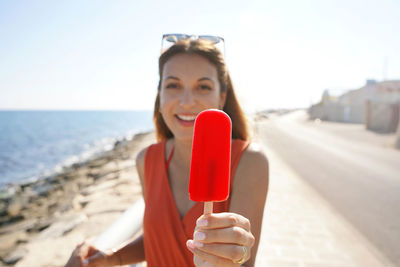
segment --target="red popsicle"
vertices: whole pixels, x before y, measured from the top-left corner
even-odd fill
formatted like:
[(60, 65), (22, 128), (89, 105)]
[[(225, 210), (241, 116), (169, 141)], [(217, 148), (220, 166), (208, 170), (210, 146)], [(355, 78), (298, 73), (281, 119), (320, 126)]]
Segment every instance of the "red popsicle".
[(231, 119), (226, 113), (220, 110), (212, 109), (201, 111), (196, 118), (194, 126), (194, 133), (192, 147), (191, 167), (190, 171), (189, 196), (192, 201), (211, 202), (211, 208), (209, 204), (205, 205), (205, 213), (212, 213), (212, 202), (217, 201), (223, 201), (227, 199), (229, 195), (230, 175), (231, 143)]

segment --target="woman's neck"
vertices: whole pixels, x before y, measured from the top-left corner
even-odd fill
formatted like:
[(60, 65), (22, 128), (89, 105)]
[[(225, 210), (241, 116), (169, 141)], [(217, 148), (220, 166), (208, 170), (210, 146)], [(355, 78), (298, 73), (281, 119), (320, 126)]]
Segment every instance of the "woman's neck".
[(192, 141), (193, 140), (184, 141), (175, 139), (173, 140), (174, 150), (174, 154), (173, 159), (176, 163), (182, 167), (186, 168), (190, 168), (191, 157)]

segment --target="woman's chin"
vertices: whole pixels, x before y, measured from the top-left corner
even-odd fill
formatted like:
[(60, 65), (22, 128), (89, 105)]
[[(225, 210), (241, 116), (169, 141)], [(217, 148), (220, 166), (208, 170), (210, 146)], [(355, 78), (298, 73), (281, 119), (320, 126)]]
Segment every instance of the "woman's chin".
[(192, 142), (193, 138), (193, 130), (187, 133), (174, 133), (174, 138), (176, 141), (185, 142)]

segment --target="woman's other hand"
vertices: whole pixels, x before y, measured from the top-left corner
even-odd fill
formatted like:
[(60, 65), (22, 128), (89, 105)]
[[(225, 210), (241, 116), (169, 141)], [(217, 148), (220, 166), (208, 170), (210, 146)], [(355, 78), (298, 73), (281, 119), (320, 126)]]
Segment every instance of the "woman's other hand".
[(71, 255), (68, 261), (65, 266), (66, 267), (80, 267), (83, 260), (92, 255), (93, 255), (93, 248), (94, 248), (89, 242), (85, 241), (85, 242), (80, 243), (74, 250)]
[(202, 215), (197, 221), (193, 240), (187, 240), (187, 248), (194, 253), (194, 262), (197, 267), (222, 266), (239, 266), (249, 259), (251, 255), (251, 249), (254, 245), (255, 239), (251, 231), (250, 221), (246, 218), (239, 214), (225, 212), (227, 213), (218, 213), (206, 215)]
[(65, 267), (106, 267), (116, 265), (111, 262), (112, 256), (111, 258), (112, 252), (108, 253), (103, 252), (99, 250), (89, 242), (85, 241), (76, 247), (71, 256)]

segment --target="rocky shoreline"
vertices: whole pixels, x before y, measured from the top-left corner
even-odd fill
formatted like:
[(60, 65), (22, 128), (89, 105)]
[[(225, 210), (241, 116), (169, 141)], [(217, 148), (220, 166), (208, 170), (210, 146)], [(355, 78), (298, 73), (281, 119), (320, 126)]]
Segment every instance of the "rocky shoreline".
[[(92, 236), (98, 235), (140, 196), (140, 186), (135, 167), (135, 156), (141, 149), (155, 141), (154, 132), (138, 134), (130, 141), (120, 141), (116, 142), (113, 149), (83, 163), (73, 165), (59, 174), (34, 182), (29, 182), (10, 186), (0, 191), (0, 266), (63, 266), (76, 244)], [(57, 243), (62, 244), (62, 248), (56, 247)]]

